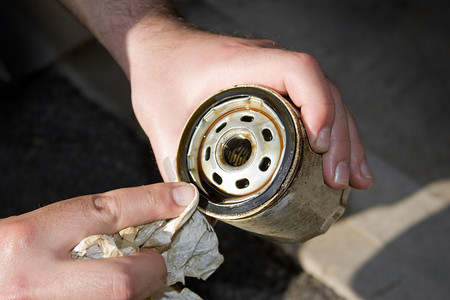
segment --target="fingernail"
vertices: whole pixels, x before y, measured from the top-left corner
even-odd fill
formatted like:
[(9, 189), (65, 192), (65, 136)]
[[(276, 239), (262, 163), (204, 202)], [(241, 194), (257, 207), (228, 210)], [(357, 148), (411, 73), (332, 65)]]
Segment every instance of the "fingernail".
[(369, 179), (373, 179), (373, 176), (368, 165), (367, 161), (363, 160), (365, 161), (361, 162), (361, 166), (360, 167), (361, 173), (365, 178)]
[(334, 182), (343, 185), (348, 185), (349, 181), (349, 173), (348, 166), (347, 162), (340, 162), (337, 166), (335, 172)]
[(319, 133), (316, 140), (316, 149), (321, 152), (325, 152), (328, 151), (330, 140), (330, 129), (328, 128), (323, 128)]
[(173, 198), (176, 204), (180, 206), (187, 206), (194, 200), (196, 193), (196, 189), (194, 185), (186, 183), (184, 183), (184, 184), (180, 186), (175, 188), (172, 192)]

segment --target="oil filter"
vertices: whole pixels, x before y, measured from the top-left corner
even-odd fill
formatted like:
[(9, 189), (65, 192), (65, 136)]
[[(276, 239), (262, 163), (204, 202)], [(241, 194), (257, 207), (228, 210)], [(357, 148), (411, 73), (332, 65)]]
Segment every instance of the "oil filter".
[(212, 96), (200, 105), (187, 122), (180, 140), (177, 156), (177, 173), (179, 180), (194, 183), (200, 191), (199, 210), (207, 215), (274, 241), (287, 242), (302, 242), (323, 233), (343, 214), (350, 189), (334, 190), (324, 183), (322, 172), (322, 156), (311, 150), (304, 128), (301, 123), (299, 110), (278, 93), (265, 87), (253, 85), (240, 85), (223, 90)]

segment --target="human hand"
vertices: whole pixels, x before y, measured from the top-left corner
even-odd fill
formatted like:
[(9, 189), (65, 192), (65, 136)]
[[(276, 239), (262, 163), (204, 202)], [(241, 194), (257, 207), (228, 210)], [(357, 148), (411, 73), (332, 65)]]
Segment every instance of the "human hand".
[(149, 30), (144, 26), (133, 31), (128, 40), (128, 72), (132, 89), (132, 99), (135, 112), (142, 127), (149, 137), (162, 175), (165, 180), (175, 180), (174, 165), (179, 138), (190, 114), (208, 97), (225, 88), (240, 84), (256, 84), (269, 87), (283, 95), (288, 95), (295, 105), (301, 109), (301, 115), (312, 149), (319, 153), (323, 153), (323, 173), (325, 182), (331, 187), (337, 189), (345, 188), (349, 184), (355, 188), (366, 189), (370, 187), (373, 179), (366, 160), (365, 153), (355, 122), (344, 103), (337, 88), (323, 73), (315, 58), (307, 54), (283, 50), (280, 46), (271, 41), (236, 38), (212, 34), (181, 26), (170, 24), (164, 34), (158, 37), (158, 42), (150, 38)]
[(95, 260), (76, 260), (71, 257), (71, 251), (76, 244), (87, 236), (100, 233), (112, 234), (128, 226), (136, 226), (162, 219), (177, 217), (193, 199), (195, 191), (193, 186), (182, 183), (166, 183), (132, 188), (120, 189), (100, 194), (79, 197), (55, 203), (25, 214), (0, 220), (0, 299), (21, 298), (44, 299), (54, 298), (101, 299), (139, 299), (150, 295), (164, 284), (166, 276), (166, 267), (162, 256), (156, 252), (146, 249), (126, 257)]
[(61, 0), (91, 31), (110, 52), (126, 73), (131, 83), (133, 107), (139, 122), (150, 139), (159, 168), (165, 181), (175, 181), (174, 165), (178, 142), (183, 128), (191, 113), (207, 98), (222, 89), (241, 84), (257, 84), (271, 88), (283, 95), (288, 95), (295, 105), (301, 108), (301, 115), (312, 149), (323, 154), (323, 173), (325, 182), (331, 187), (342, 190), (349, 184), (356, 188), (365, 189), (370, 187), (373, 179), (366, 160), (365, 153), (354, 121), (345, 105), (337, 88), (323, 73), (315, 58), (307, 54), (283, 50), (280, 46), (271, 41), (236, 38), (209, 33), (192, 28), (179, 19), (169, 0), (118, 0), (112, 5), (104, 1), (72, 0)]

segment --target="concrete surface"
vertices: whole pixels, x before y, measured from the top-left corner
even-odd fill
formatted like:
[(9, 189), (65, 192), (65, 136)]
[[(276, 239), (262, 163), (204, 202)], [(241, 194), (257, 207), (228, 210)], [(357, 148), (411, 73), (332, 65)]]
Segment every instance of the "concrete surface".
[[(188, 282), (206, 299), (391, 299), (446, 299), (450, 297), (448, 281), (450, 274), (449, 206), (450, 202), (450, 30), (449, 5), (447, 1), (311, 1), (177, 0), (180, 11), (199, 27), (225, 33), (274, 39), (289, 49), (307, 52), (317, 57), (325, 71), (340, 88), (346, 103), (355, 117), (368, 152), (369, 161), (376, 177), (374, 186), (368, 191), (352, 191), (346, 216), (326, 234), (300, 246), (273, 245), (221, 223), (216, 227), (227, 263), (206, 283)], [(11, 77), (18, 90), (8, 85), (7, 94), (19, 101), (12, 107), (2, 103), (2, 139), (9, 138), (1, 153), (2, 170), (7, 170), (1, 178), (2, 215), (32, 207), (19, 207), (32, 193), (43, 204), (65, 197), (158, 180), (149, 176), (154, 170), (142, 135), (126, 105), (129, 101), (129, 88), (123, 76), (107, 54), (87, 36), (79, 34), (80, 43), (65, 47), (51, 47), (53, 55), (44, 55), (45, 62), (29, 62), (42, 68), (52, 64), (52, 69), (44, 69), (43, 78), (30, 77), (27, 63), (20, 73), (3, 59), (2, 80), (9, 81)], [(36, 115), (44, 116), (45, 121), (74, 101), (61, 102), (47, 112), (39, 110), (46, 101), (32, 105), (28, 114), (24, 107), (53, 87), (60, 92), (52, 92), (47, 99), (77, 99), (84, 105), (67, 108), (66, 117), (37, 127)], [(40, 44), (49, 45), (43, 37), (56, 35), (47, 32), (52, 26), (31, 26)], [(87, 123), (78, 129), (77, 117), (66, 126), (62, 126), (71, 111), (78, 111), (80, 120), (97, 119), (99, 123)], [(65, 128), (59, 138), (53, 138), (55, 128)], [(28, 116), (11, 121), (11, 112)], [(120, 92), (108, 91), (112, 81)], [(71, 45), (66, 41), (60, 41), (51, 45)], [(27, 17), (31, 20), (52, 20), (48, 18)], [(103, 178), (105, 169), (114, 170)], [(71, 138), (70, 132), (75, 129), (76, 134)]]

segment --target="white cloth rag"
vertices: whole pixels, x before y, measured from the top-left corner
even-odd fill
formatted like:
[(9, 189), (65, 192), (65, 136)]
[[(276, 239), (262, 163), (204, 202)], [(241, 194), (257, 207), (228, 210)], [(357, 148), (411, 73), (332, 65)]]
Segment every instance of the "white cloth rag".
[(218, 239), (212, 227), (203, 215), (196, 208), (198, 204), (198, 190), (194, 200), (179, 217), (168, 220), (163, 220), (136, 227), (128, 227), (111, 236), (102, 234), (89, 236), (82, 240), (72, 251), (72, 257), (79, 259), (95, 259), (126, 256), (139, 251), (141, 247), (149, 248), (158, 252), (164, 257), (167, 268), (168, 276), (166, 282), (166, 286), (149, 299), (156, 300), (169, 300), (186, 299), (197, 300), (201, 298), (193, 292), (186, 288), (178, 291), (170, 286), (178, 282), (184, 283), (184, 278), (188, 276), (206, 280), (220, 265), (224, 259), (218, 249)]

